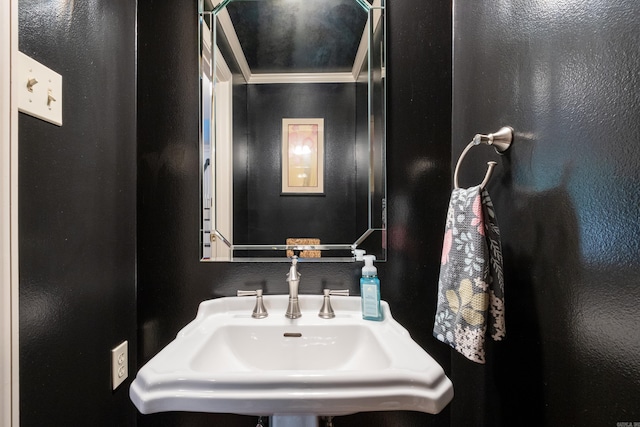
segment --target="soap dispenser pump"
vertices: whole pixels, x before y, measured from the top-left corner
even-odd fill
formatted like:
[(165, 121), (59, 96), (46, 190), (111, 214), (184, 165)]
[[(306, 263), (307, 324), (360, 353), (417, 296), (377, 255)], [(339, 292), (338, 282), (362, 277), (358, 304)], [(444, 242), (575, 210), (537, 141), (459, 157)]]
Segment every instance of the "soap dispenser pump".
[(374, 265), (375, 255), (364, 255), (364, 260), (365, 264), (362, 270), (362, 276), (360, 280), (360, 284), (362, 311), (362, 315), (363, 319), (368, 320), (381, 321), (383, 317), (382, 314), (380, 302), (380, 281), (377, 275), (377, 269)]

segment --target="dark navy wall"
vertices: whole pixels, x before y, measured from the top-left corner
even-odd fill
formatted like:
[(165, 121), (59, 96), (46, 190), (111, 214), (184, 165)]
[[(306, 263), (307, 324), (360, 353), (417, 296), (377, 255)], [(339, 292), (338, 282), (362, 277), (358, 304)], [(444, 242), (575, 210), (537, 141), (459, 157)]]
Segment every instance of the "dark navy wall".
[[(458, 393), (451, 408), (453, 426), (615, 426), (619, 422), (640, 421), (640, 285), (640, 247), (638, 166), (640, 162), (640, 100), (637, 81), (640, 74), (640, 3), (630, 0), (541, 2), (492, 0), (484, 1), (455, 1), (453, 152), (454, 161), (476, 132), (491, 132), (506, 124), (516, 128), (515, 146), (499, 162), (499, 168), (488, 188), (495, 204), (504, 247), (507, 341), (496, 346), (485, 368), (452, 356), (452, 379)], [(495, 156), (489, 147), (477, 147), (466, 157), (460, 182), (469, 185), (479, 182), (484, 174), (484, 161)]]
[(129, 342), (130, 369), (134, 372), (136, 365), (135, 265), (136, 259), (136, 144), (135, 49), (136, 3), (99, 0), (90, 2), (49, 2), (21, 0), (19, 4), (19, 49), (63, 76), (63, 126), (59, 127), (23, 114), (19, 115), (19, 370), (20, 425), (25, 427), (98, 425), (107, 427), (136, 425), (136, 412), (128, 398), (128, 380), (116, 391), (111, 390), (111, 349), (124, 340)]
[[(140, 0), (138, 12), (138, 70), (138, 310), (140, 363), (144, 363), (172, 340), (180, 329), (195, 317), (198, 303), (206, 299), (235, 294), (236, 290), (266, 286), (266, 293), (286, 293), (286, 264), (199, 263), (198, 78), (196, 2), (189, 0)], [(388, 6), (389, 33), (388, 101), (388, 184), (389, 248), (388, 261), (379, 267), (382, 284), (382, 297), (390, 303), (396, 317), (422, 346), (448, 368), (449, 350), (431, 336), (436, 298), (436, 288), (443, 230), (450, 182), (451, 42), (451, 6), (445, 2), (426, 2), (422, 0), (390, 0)], [(323, 287), (347, 288), (358, 294), (357, 279), (360, 267), (352, 263), (300, 265), (302, 293), (320, 293)], [(384, 412), (353, 415), (336, 419), (336, 426), (423, 427), (449, 425), (449, 409), (436, 416), (414, 412)], [(255, 424), (256, 418), (213, 414), (165, 413), (139, 416), (139, 426), (214, 426), (237, 427)]]

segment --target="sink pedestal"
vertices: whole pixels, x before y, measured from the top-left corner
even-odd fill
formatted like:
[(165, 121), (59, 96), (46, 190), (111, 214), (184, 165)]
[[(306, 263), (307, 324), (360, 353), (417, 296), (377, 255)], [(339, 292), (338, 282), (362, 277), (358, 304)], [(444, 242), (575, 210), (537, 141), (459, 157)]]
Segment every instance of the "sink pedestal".
[(270, 427), (319, 427), (318, 417), (314, 415), (275, 415), (270, 417)]

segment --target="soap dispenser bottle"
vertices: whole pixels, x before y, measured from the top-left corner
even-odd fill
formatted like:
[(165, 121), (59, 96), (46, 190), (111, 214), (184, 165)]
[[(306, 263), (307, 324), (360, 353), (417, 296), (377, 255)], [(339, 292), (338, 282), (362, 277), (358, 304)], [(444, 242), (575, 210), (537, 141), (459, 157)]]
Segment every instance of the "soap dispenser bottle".
[(382, 321), (382, 313), (380, 303), (380, 281), (377, 275), (377, 270), (374, 265), (375, 255), (364, 255), (364, 259), (365, 265), (362, 269), (362, 276), (360, 280), (360, 284), (362, 311), (362, 315), (363, 319), (367, 320)]

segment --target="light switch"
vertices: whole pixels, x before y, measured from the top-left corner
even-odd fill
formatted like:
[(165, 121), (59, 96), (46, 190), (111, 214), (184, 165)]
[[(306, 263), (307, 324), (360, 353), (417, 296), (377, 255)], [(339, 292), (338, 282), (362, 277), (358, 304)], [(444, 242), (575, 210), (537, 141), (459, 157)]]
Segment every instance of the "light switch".
[(60, 126), (62, 125), (62, 76), (54, 71), (43, 65), (21, 52), (18, 52), (18, 65), (19, 69), (18, 84), (18, 107), (19, 111)]

